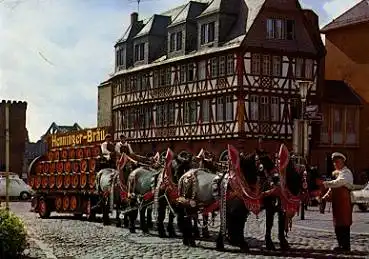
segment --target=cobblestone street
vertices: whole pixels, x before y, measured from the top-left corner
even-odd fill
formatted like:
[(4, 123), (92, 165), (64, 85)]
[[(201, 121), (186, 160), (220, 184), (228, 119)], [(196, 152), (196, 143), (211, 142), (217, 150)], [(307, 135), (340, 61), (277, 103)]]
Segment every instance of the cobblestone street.
[[(355, 213), (355, 223), (353, 227), (352, 242), (352, 253), (348, 255), (333, 255), (331, 250), (336, 244), (335, 237), (332, 228), (331, 213), (321, 215), (315, 210), (306, 212), (306, 221), (301, 221), (298, 216), (288, 237), (292, 249), (287, 253), (265, 251), (263, 242), (264, 232), (264, 216), (262, 212), (258, 220), (254, 215), (250, 217), (245, 230), (251, 247), (250, 255), (241, 254), (237, 248), (227, 246), (227, 252), (219, 252), (215, 250), (215, 242), (210, 240), (197, 242), (198, 248), (190, 248), (183, 246), (180, 239), (161, 239), (156, 236), (156, 232), (150, 235), (143, 235), (140, 230), (135, 234), (130, 234), (127, 229), (118, 228), (113, 225), (104, 227), (101, 223), (89, 222), (82, 220), (75, 220), (70, 216), (63, 216), (52, 213), (52, 218), (41, 220), (38, 215), (29, 211), (30, 203), (11, 203), (11, 210), (21, 217), (26, 223), (30, 237), (31, 248), (28, 252), (31, 257), (38, 258), (78, 259), (83, 258), (89, 259), (116, 258), (246, 258), (278, 258), (282, 257), (297, 258), (369, 258), (369, 248), (368, 244), (369, 234), (369, 213)], [(277, 242), (276, 233), (274, 233), (274, 241)], [(215, 232), (213, 232), (213, 240), (215, 237)], [(215, 226), (214, 231), (219, 226)]]

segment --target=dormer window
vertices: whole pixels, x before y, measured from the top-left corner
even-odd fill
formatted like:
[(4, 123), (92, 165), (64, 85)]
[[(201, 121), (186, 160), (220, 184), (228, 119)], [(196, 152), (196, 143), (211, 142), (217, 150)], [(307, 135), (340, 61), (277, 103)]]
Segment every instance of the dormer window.
[(171, 33), (170, 36), (170, 40), (169, 44), (170, 48), (169, 47), (170, 52), (172, 52), (182, 50), (182, 31), (178, 31), (180, 32)]
[(279, 19), (267, 19), (267, 36), (266, 34), (267, 39), (287, 40), (291, 40), (295, 39), (295, 21), (291, 20)]
[(201, 45), (213, 42), (215, 38), (215, 22), (209, 22), (211, 23), (202, 24), (201, 27)]
[(141, 44), (136, 44), (135, 47), (134, 53), (135, 61), (140, 61), (144, 60), (144, 56), (145, 50), (144, 51), (145, 43), (139, 43)]
[(124, 48), (122, 47), (118, 47), (116, 51), (116, 66), (118, 70), (122, 70), (120, 69), (124, 66), (125, 62), (125, 57)]

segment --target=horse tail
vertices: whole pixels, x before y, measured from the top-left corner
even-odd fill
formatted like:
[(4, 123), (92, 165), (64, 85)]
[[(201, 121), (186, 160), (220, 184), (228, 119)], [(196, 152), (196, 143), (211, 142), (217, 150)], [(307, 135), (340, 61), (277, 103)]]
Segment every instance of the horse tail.
[[(156, 186), (154, 182), (154, 194), (154, 203), (153, 205), (154, 215), (157, 219), (158, 214), (159, 202), (159, 197), (160, 187), (162, 183), (162, 179), (163, 177), (162, 175), (164, 170), (162, 170), (158, 176)], [(155, 181), (154, 178), (153, 181)]]

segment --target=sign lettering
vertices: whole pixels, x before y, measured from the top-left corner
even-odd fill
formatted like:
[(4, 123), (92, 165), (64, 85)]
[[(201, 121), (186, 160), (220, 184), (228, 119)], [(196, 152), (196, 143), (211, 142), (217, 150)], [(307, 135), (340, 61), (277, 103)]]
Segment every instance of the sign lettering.
[(75, 131), (67, 133), (48, 135), (48, 148), (55, 148), (71, 146), (78, 146), (89, 145), (95, 143), (103, 142), (105, 138), (106, 134), (108, 134), (109, 130), (108, 128), (95, 128), (89, 129), (79, 131)]

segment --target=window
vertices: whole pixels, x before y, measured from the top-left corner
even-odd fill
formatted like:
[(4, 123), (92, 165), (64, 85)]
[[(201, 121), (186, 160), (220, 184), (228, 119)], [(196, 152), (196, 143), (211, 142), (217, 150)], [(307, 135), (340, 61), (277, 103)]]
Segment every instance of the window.
[(177, 33), (176, 36), (176, 50), (178, 51), (182, 49), (182, 31), (181, 31)]
[(153, 84), (152, 88), (154, 89), (159, 87), (159, 76), (160, 74), (158, 70), (157, 70), (153, 72)]
[(167, 85), (166, 84), (166, 69), (162, 68), (161, 70), (160, 68), (160, 74), (159, 83), (160, 87), (163, 86)]
[(143, 107), (139, 107), (141, 108), (138, 108), (139, 113), (138, 114), (138, 119), (139, 127), (140, 129), (144, 129), (145, 127), (145, 108)]
[(150, 126), (151, 119), (152, 115), (151, 111), (151, 107), (145, 107), (144, 114), (145, 112), (145, 119), (144, 117), (145, 124), (145, 128), (149, 128)]
[(342, 124), (343, 114), (342, 109), (338, 108), (335, 108), (333, 111), (333, 144), (343, 144), (343, 122)]
[(234, 60), (233, 55), (228, 55), (227, 58), (227, 75), (233, 75), (234, 73)]
[(168, 121), (169, 125), (174, 125), (175, 123), (175, 104), (173, 103), (169, 103), (168, 106), (169, 106), (168, 109)]
[(281, 76), (282, 70), (282, 64), (281, 57), (279, 56), (273, 56), (273, 76)]
[(330, 126), (329, 113), (330, 109), (326, 106), (323, 106), (323, 115), (326, 117), (322, 122), (320, 133), (320, 142), (324, 144), (328, 144), (330, 140), (329, 137)]
[(217, 100), (216, 111), (217, 121), (223, 121), (224, 119), (224, 102), (223, 97), (218, 97)]
[(221, 56), (219, 59), (219, 76), (224, 76), (226, 71), (226, 60), (225, 56)]
[(202, 121), (205, 122), (209, 122), (210, 120), (210, 100), (208, 99), (206, 99), (202, 101)]
[(183, 83), (186, 81), (186, 72), (187, 70), (185, 65), (182, 65), (180, 68), (180, 82)]
[(270, 108), (268, 100), (268, 97), (264, 96), (261, 96), (260, 99), (260, 117), (259, 119), (263, 121), (269, 121), (270, 117)]
[(263, 55), (263, 75), (271, 75), (271, 59), (270, 61), (271, 57), (268, 55)]
[(184, 104), (184, 108), (183, 112), (184, 122), (188, 124), (193, 123), (195, 123), (197, 118), (197, 102), (195, 101), (191, 101), (189, 102), (185, 102)]
[(285, 40), (285, 39), (289, 40), (293, 40), (295, 37), (295, 23), (293, 20), (275, 19), (267, 19), (266, 28), (266, 38), (269, 39)]
[(347, 108), (346, 113), (346, 141), (345, 139), (346, 144), (354, 144), (358, 143), (357, 129), (358, 113), (356, 109), (354, 108)]
[(280, 121), (280, 111), (279, 98), (277, 97), (271, 97), (271, 121), (276, 122)]
[(261, 74), (260, 73), (260, 69), (261, 71), (260, 66), (261, 68), (260, 54), (252, 54), (251, 57), (251, 73), (257, 75)]
[(233, 113), (233, 96), (226, 96), (226, 121), (232, 121), (234, 120)]
[(194, 68), (194, 64), (190, 63), (192, 64), (188, 64), (187, 77), (188, 82), (192, 82), (194, 79), (195, 72)]
[(201, 45), (213, 42), (215, 38), (215, 22), (210, 22), (212, 23), (202, 24), (201, 27)]
[(201, 61), (197, 64), (199, 64), (198, 72), (199, 80), (204, 80), (206, 77), (206, 63), (205, 61)]
[(259, 118), (259, 97), (255, 95), (251, 95), (249, 99), (249, 103), (250, 107), (249, 108), (250, 114), (249, 116), (251, 121), (257, 121)]
[(144, 60), (144, 55), (145, 49), (144, 51), (145, 43), (141, 43), (136, 45), (135, 46), (135, 52), (134, 50), (135, 61), (140, 61)]
[(314, 78), (313, 77), (313, 60), (311, 59), (306, 59), (305, 62), (305, 78), (310, 79)]
[(123, 47), (118, 47), (116, 51), (116, 65), (119, 71), (121, 68), (119, 67), (124, 66), (125, 56), (125, 52)]
[(295, 69), (295, 77), (298, 78), (302, 78), (303, 76), (304, 60), (301, 58), (296, 58)]
[(171, 67), (168, 67), (166, 70), (166, 85), (169, 86), (171, 85), (172, 74), (171, 71)]
[(175, 46), (176, 42), (175, 43), (176, 35), (175, 33), (171, 33), (170, 36), (170, 43), (169, 41), (170, 47), (170, 52), (173, 52), (175, 50)]
[(218, 62), (217, 58), (212, 58), (211, 61), (211, 74), (212, 78), (216, 78), (218, 75)]

